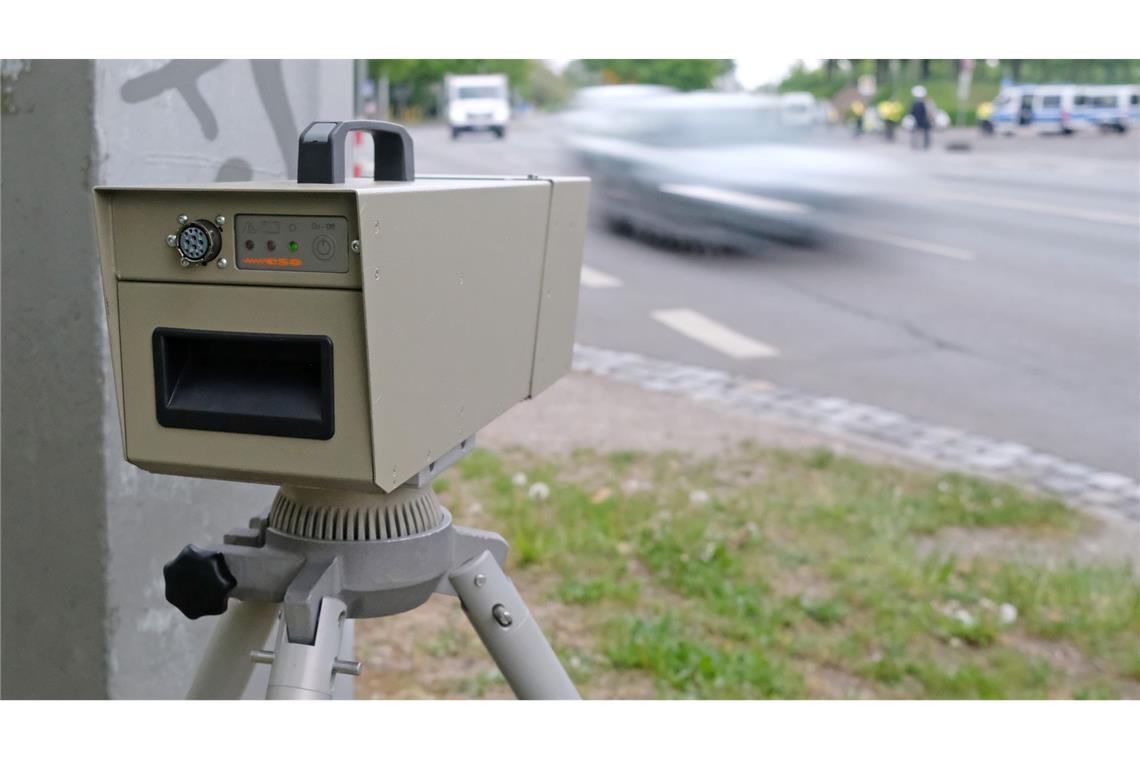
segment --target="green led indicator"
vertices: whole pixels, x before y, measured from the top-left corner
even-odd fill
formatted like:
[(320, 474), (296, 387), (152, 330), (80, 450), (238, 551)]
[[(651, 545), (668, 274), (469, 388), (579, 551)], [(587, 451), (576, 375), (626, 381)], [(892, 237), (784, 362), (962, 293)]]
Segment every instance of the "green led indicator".
[(296, 252), (299, 248), (299, 244), (295, 241), (290, 241), (289, 248), (291, 252)]

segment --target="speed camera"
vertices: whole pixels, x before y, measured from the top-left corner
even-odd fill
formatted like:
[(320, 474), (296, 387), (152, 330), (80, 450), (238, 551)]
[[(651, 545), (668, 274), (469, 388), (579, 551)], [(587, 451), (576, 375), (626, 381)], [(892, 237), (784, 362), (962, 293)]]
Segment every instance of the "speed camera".
[[(298, 181), (218, 183), (197, 186), (99, 187), (93, 192), (112, 360), (126, 459), (151, 472), (307, 487), (389, 491), (441, 468), (466, 450), (474, 433), (516, 403), (536, 395), (568, 370), (572, 351), (589, 184), (587, 179), (537, 176), (414, 176), (412, 141), (401, 127), (379, 122), (317, 122), (301, 136)], [(370, 132), (376, 145), (376, 178), (343, 180), (344, 135), (355, 128)]]

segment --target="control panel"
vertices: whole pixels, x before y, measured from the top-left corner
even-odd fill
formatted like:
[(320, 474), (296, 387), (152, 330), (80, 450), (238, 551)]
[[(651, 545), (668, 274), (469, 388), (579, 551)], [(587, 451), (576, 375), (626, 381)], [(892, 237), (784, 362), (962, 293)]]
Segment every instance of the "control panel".
[(235, 262), (238, 269), (259, 270), (343, 273), (349, 270), (349, 236), (347, 219), (339, 216), (312, 216), (237, 214), (233, 230), (234, 237)]

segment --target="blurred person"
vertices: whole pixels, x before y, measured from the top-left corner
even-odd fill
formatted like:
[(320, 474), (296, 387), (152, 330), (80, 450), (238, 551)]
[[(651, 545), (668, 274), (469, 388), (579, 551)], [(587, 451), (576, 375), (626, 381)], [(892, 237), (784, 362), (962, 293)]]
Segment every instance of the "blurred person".
[(985, 135), (993, 135), (995, 131), (993, 118), (994, 114), (994, 106), (992, 102), (987, 101), (979, 104), (975, 112), (976, 122), (981, 132)]
[(914, 123), (911, 135), (911, 148), (917, 148), (917, 143), (920, 136), (923, 150), (929, 149), (930, 145), (931, 117), (931, 110), (926, 98), (926, 89), (920, 85), (912, 89), (913, 102), (909, 114), (912, 118)]
[(893, 100), (886, 100), (879, 103), (877, 107), (878, 112), (883, 124), (884, 130), (884, 136), (887, 141), (893, 142), (895, 137), (895, 131), (901, 121), (903, 113), (903, 108), (901, 103)]
[(853, 123), (853, 136), (858, 137), (863, 133), (864, 129), (865, 106), (861, 100), (855, 100), (850, 107), (850, 112)]

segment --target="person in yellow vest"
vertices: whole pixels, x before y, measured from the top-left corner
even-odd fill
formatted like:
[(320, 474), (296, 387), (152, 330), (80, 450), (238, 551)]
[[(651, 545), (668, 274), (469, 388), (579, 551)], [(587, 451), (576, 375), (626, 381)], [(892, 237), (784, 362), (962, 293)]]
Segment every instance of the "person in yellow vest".
[(895, 131), (901, 121), (903, 114), (903, 108), (901, 103), (891, 100), (884, 100), (878, 104), (877, 110), (884, 127), (884, 136), (887, 141), (894, 141)]
[(994, 125), (992, 120), (993, 112), (993, 103), (988, 101), (978, 105), (975, 115), (977, 124), (982, 133), (986, 135), (992, 135), (994, 132)]
[(854, 123), (854, 129), (853, 136), (857, 137), (863, 133), (864, 125), (865, 106), (861, 100), (855, 100), (849, 108), (849, 112)]

